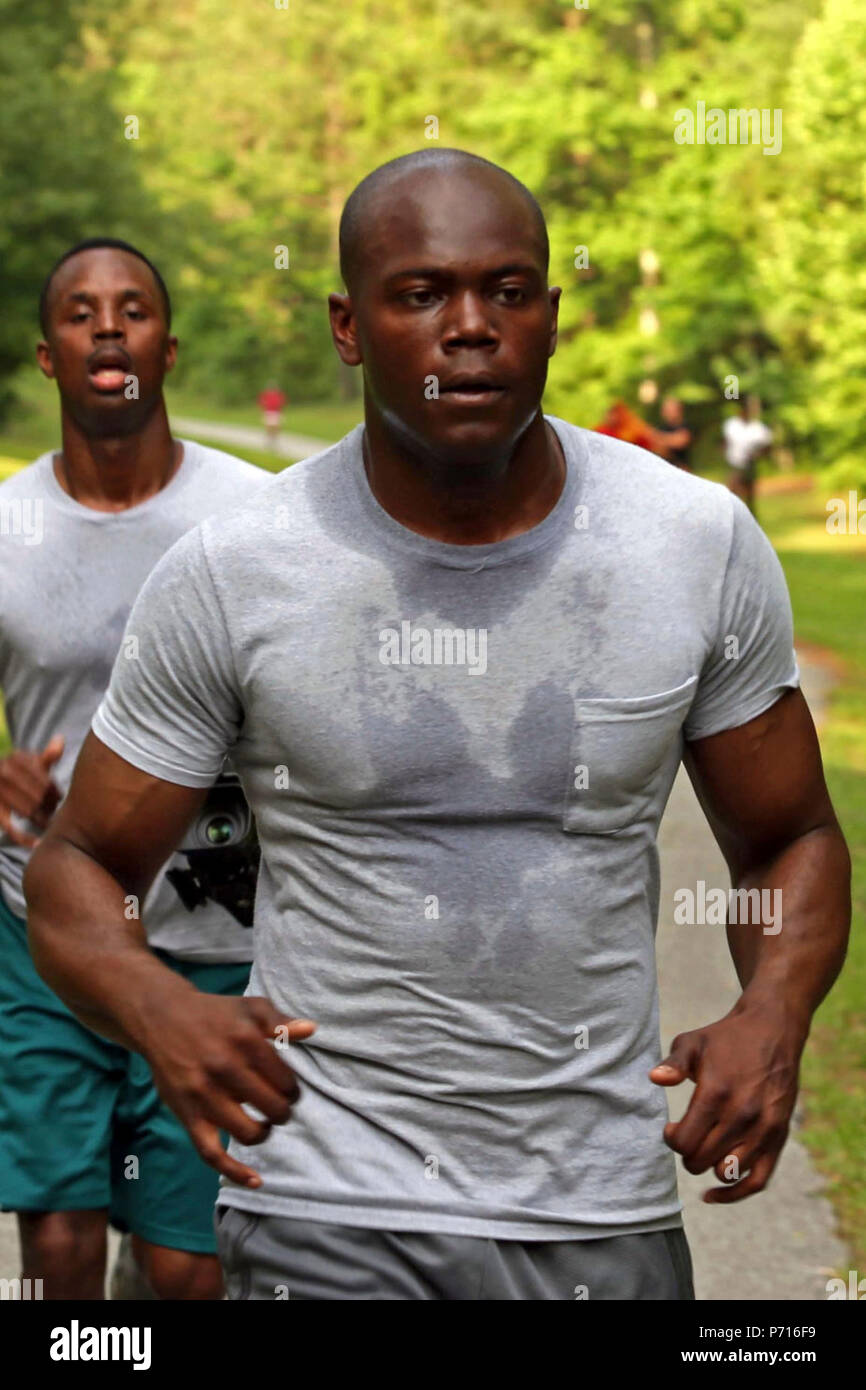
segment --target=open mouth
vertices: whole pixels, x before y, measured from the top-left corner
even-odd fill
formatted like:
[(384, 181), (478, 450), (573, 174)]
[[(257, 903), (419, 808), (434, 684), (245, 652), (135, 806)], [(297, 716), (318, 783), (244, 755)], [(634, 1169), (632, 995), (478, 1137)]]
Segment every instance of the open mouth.
[(106, 356), (91, 364), (88, 374), (88, 380), (93, 389), (106, 394), (115, 393), (124, 389), (129, 373), (129, 364), (119, 356)]

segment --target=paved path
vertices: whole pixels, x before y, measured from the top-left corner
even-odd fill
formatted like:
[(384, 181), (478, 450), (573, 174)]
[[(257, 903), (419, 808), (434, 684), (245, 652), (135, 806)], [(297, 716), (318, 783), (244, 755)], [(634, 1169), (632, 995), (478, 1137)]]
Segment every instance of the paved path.
[[(832, 1208), (822, 1194), (822, 1183), (796, 1134), (796, 1123), (773, 1178), (765, 1191), (731, 1207), (707, 1207), (699, 1195), (716, 1180), (687, 1174), (678, 1160), (680, 1186), (699, 1299), (756, 1300), (824, 1299), (826, 1278), (837, 1271), (851, 1268), (848, 1252), (835, 1234)], [(726, 886), (729, 882), (723, 861), (684, 773), (680, 772), (661, 829), (662, 887), (657, 956), (660, 983), (663, 1055), (676, 1033), (716, 1020), (728, 1010), (739, 991), (723, 928), (674, 926), (672, 919), (673, 892), (703, 879), (709, 885)], [(804, 688), (818, 723), (832, 682), (823, 669), (800, 654)], [(0, 1277), (12, 1277), (19, 1272), (14, 1217), (0, 1214)], [(672, 1118), (681, 1116), (692, 1089), (690, 1082), (668, 1091)]]
[(273, 452), (292, 461), (298, 461), (318, 453), (329, 447), (330, 442), (298, 434), (281, 431), (276, 447), (267, 442), (263, 428), (226, 424), (181, 417), (171, 414), (172, 430), (179, 434), (212, 441), (227, 445), (237, 445), (253, 449)]

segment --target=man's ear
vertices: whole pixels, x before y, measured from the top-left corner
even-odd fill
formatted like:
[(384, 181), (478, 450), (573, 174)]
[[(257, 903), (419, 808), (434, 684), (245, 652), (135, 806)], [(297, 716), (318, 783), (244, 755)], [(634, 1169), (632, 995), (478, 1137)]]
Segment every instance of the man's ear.
[(55, 375), (52, 353), (49, 345), (47, 341), (43, 339), (37, 343), (36, 350), (36, 358), (38, 365), (44, 376), (50, 379), (54, 379)]
[(552, 317), (549, 350), (549, 356), (552, 357), (555, 353), (558, 341), (558, 315), (559, 307), (562, 291), (561, 287), (554, 287), (549, 288), (549, 293)]
[(178, 341), (176, 335), (168, 335), (166, 346), (165, 367), (166, 372), (170, 372), (174, 368), (177, 359)]
[(355, 313), (349, 294), (331, 293), (328, 298), (330, 325), (335, 346), (340, 358), (346, 365), (355, 366), (362, 364), (362, 357), (357, 338), (357, 327)]

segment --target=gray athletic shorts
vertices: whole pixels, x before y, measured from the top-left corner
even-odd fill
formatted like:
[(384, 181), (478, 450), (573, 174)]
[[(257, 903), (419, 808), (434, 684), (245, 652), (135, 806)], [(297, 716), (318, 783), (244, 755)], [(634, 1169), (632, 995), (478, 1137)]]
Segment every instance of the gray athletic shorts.
[(537, 1300), (694, 1300), (690, 1251), (682, 1227), (655, 1232), (587, 1240), (519, 1241), (412, 1232), (391, 1232), (252, 1213), (227, 1206), (217, 1206), (215, 1218), (219, 1255), (230, 1300), (445, 1300), (470, 1301)]

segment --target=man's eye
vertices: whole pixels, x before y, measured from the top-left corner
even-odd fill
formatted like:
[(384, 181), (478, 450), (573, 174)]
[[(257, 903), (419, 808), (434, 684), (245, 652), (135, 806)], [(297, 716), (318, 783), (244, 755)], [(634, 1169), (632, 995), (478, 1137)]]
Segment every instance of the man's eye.
[(434, 297), (434, 292), (430, 289), (419, 289), (408, 291), (402, 296), (404, 300), (415, 304), (421, 307), (425, 307), (431, 302)]
[(523, 287), (515, 285), (500, 287), (497, 293), (504, 298), (507, 303), (517, 303), (522, 301), (525, 297), (525, 292)]
[(136, 319), (142, 319), (146, 317), (145, 312), (140, 309), (131, 309), (127, 311), (129, 317)]
[(77, 312), (71, 316), (71, 322), (79, 322), (88, 317), (90, 312), (82, 310)]

